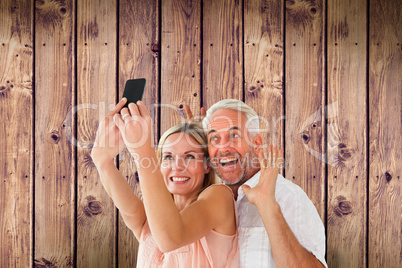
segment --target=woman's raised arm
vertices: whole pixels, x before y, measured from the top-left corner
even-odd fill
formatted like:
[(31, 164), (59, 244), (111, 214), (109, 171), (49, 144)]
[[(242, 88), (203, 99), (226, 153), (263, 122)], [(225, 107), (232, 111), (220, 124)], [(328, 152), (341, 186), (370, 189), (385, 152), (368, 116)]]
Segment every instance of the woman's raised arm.
[[(166, 187), (154, 150), (151, 146), (152, 126), (150, 115), (145, 106), (141, 101), (136, 104), (129, 104), (130, 116), (124, 115), (125, 120), (119, 117), (115, 120), (122, 134), (127, 147), (136, 161), (141, 187), (144, 205), (149, 225), (153, 236), (161, 251), (166, 252), (176, 249), (196, 241), (204, 236), (213, 229), (221, 233), (232, 235), (236, 232), (233, 196), (229, 188), (225, 186), (215, 186), (208, 189), (202, 193), (196, 201), (181, 211), (179, 211), (174, 202), (171, 194)], [(124, 114), (129, 111), (124, 110)]]
[(115, 205), (120, 211), (127, 226), (134, 232), (135, 236), (139, 239), (146, 217), (144, 207), (142, 201), (137, 197), (136, 197), (129, 184), (116, 167), (113, 159), (124, 147), (124, 143), (120, 134), (119, 130), (112, 119), (114, 115), (116, 115), (124, 105), (126, 101), (125, 98), (118, 103), (113, 111), (112, 111), (100, 122), (93, 148), (91, 152), (92, 159), (98, 171), (102, 185), (108, 194), (112, 199)]

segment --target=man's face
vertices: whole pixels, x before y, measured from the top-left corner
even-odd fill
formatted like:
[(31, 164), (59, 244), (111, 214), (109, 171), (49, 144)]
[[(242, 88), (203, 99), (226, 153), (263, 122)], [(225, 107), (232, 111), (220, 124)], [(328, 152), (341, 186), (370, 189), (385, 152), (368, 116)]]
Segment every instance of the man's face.
[(250, 134), (246, 128), (247, 118), (243, 113), (229, 109), (220, 109), (213, 113), (210, 119), (207, 127), (208, 141), (208, 149), (212, 166), (217, 175), (222, 179), (225, 184), (230, 185), (240, 185), (252, 177), (259, 169), (259, 164), (255, 149), (261, 139), (260, 135), (257, 135), (252, 139)]

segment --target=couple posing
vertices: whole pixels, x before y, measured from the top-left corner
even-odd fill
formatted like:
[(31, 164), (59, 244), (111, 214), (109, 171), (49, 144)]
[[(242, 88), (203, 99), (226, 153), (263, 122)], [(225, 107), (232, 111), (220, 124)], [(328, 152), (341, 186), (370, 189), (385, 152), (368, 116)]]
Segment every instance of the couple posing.
[[(299, 187), (278, 175), (284, 151), (270, 145), (265, 158), (261, 137), (258, 133), (258, 116), (252, 108), (237, 100), (222, 100), (209, 109), (202, 123), (192, 122), (179, 124), (166, 131), (161, 137), (156, 155), (152, 143), (152, 122), (148, 111), (142, 101), (122, 109), (127, 99), (122, 99), (100, 124), (91, 156), (98, 170), (102, 184), (121, 214), (126, 224), (133, 232), (140, 243), (137, 262), (137, 267), (320, 267), (326, 267), (324, 227), (313, 204)], [(129, 185), (114, 164), (113, 159), (126, 146), (136, 163), (142, 194), (142, 200), (135, 196)], [(214, 171), (225, 184), (214, 184)], [(148, 159), (147, 165), (140, 165), (143, 159)]]

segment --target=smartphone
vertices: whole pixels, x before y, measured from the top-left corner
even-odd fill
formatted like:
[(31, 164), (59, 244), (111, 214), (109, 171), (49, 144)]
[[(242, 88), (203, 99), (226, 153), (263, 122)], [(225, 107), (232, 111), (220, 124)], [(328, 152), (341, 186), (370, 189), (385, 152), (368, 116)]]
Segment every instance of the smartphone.
[(127, 98), (127, 101), (124, 107), (128, 108), (128, 104), (131, 103), (135, 103), (140, 100), (142, 100), (146, 82), (146, 78), (141, 78), (137, 79), (131, 79), (126, 81), (125, 88), (122, 96)]

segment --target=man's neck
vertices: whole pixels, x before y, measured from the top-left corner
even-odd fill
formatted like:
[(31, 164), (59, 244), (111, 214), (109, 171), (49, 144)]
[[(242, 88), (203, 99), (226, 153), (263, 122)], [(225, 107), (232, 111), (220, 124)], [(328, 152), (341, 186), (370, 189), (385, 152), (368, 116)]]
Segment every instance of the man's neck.
[(242, 180), (240, 183), (232, 185), (228, 185), (232, 190), (234, 196), (234, 200), (238, 201), (237, 200), (238, 194), (238, 190), (241, 186), (242, 185), (250, 179), (257, 173), (261, 170), (260, 169), (256, 169), (249, 173), (246, 179)]

